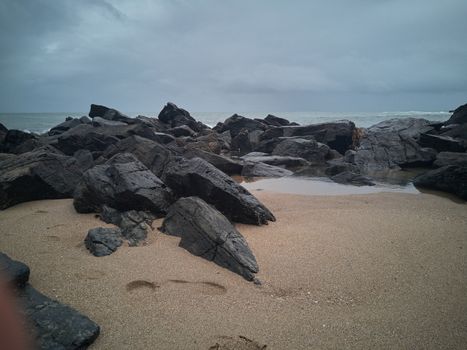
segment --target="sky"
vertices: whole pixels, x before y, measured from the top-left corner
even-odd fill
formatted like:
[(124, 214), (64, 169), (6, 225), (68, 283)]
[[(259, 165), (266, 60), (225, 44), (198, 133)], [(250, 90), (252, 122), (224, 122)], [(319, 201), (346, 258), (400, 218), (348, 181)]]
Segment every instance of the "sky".
[(86, 111), (91, 103), (105, 104), (123, 111), (159, 111), (168, 100), (194, 112), (289, 111), (441, 111), (451, 109), (467, 101), (467, 0), (455, 0), (223, 0), (0, 0), (0, 112), (49, 112)]

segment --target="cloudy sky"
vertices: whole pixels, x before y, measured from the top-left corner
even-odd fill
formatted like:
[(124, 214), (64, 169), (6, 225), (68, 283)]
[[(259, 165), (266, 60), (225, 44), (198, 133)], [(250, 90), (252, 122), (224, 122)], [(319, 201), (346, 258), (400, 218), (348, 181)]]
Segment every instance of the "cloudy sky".
[(0, 0), (0, 112), (51, 111), (86, 111), (90, 103), (106, 104), (127, 112), (160, 110), (165, 102), (172, 101), (192, 111), (358, 111), (445, 110), (467, 102), (467, 0), (298, 0), (292, 1), (256, 0)]

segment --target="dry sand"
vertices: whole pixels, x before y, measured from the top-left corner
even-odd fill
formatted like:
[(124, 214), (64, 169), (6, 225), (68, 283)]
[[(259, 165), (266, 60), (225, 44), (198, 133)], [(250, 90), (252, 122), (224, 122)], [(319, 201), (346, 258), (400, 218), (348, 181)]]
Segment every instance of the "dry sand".
[(83, 240), (88, 229), (104, 225), (92, 215), (75, 214), (71, 200), (40, 201), (21, 204), (0, 213), (0, 249), (16, 259), (26, 262), (32, 269), (31, 283), (42, 292), (74, 307), (101, 325), (102, 333), (91, 349), (254, 349), (266, 345), (268, 349), (465, 349), (467, 342), (467, 204), (428, 194), (380, 194), (337, 196), (299, 196), (262, 192), (254, 192), (275, 214), (279, 221), (263, 227), (238, 225), (256, 256), (261, 270), (258, 276), (264, 284), (259, 287), (212, 263), (194, 256), (177, 246), (179, 240), (154, 231), (147, 246), (132, 248), (124, 246), (111, 256), (100, 258), (93, 257), (84, 249)]

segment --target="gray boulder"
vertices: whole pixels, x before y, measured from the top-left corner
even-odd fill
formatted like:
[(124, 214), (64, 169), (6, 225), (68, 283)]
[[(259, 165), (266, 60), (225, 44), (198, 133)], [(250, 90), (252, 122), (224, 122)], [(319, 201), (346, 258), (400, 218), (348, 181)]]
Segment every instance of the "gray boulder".
[(169, 125), (170, 128), (173, 128), (185, 125), (195, 132), (199, 132), (202, 130), (207, 128), (207, 126), (197, 121), (191, 116), (189, 112), (183, 109), (178, 107), (174, 104), (169, 102), (164, 107), (158, 115), (158, 119), (162, 122)]
[(310, 165), (320, 165), (325, 164), (326, 160), (330, 158), (330, 149), (327, 145), (317, 142), (313, 139), (295, 138), (285, 138), (275, 147), (272, 153), (273, 155), (286, 156), (301, 158), (305, 159), (310, 162)]
[(112, 121), (122, 122), (128, 124), (132, 124), (137, 122), (136, 118), (131, 118), (123, 114), (117, 110), (101, 105), (91, 104), (90, 108), (89, 117), (91, 118), (100, 117), (107, 120)]
[(176, 236), (181, 238), (179, 245), (195, 255), (209, 260), (242, 276), (248, 280), (254, 280), (254, 274), (258, 272), (258, 264), (245, 239), (226, 218), (220, 212), (209, 205), (201, 199), (197, 197), (189, 197), (185, 198), (181, 198), (170, 207), (166, 217), (163, 222), (161, 230), (167, 234)]
[(201, 149), (197, 149), (193, 148), (186, 151), (183, 155), (186, 158), (191, 159), (196, 157), (201, 158), (205, 160), (223, 172), (229, 175), (238, 175), (242, 173), (243, 166), (240, 162), (233, 160), (224, 156), (205, 151)]
[(220, 123), (214, 128), (217, 132), (222, 133), (226, 131), (229, 131), (232, 138), (234, 138), (240, 133), (242, 129), (246, 129), (249, 132), (256, 130), (262, 130), (260, 131), (266, 130), (267, 126), (264, 122), (244, 117), (237, 114), (234, 115), (226, 119), (224, 123)]
[(95, 256), (99, 257), (109, 255), (116, 251), (123, 243), (121, 232), (119, 228), (104, 228), (100, 227), (98, 228), (94, 228), (88, 231), (88, 233), (85, 239), (85, 245), (88, 250)]
[(375, 184), (369, 177), (356, 173), (349, 171), (345, 171), (340, 173), (339, 173), (330, 177), (331, 180), (337, 183), (344, 184), (346, 184), (358, 186), (374, 186)]
[(455, 124), (463, 124), (467, 123), (467, 104), (463, 104), (465, 105), (460, 106), (454, 110), (452, 115), (448, 121), (447, 120), (446, 125)]
[(178, 157), (173, 159), (165, 169), (162, 178), (165, 183), (173, 190), (178, 197), (197, 196), (214, 206), (232, 221), (257, 225), (266, 224), (270, 221), (275, 221), (273, 214), (249, 192), (245, 188), (238, 184), (231, 178), (201, 158), (195, 158), (188, 160), (184, 158)]
[(437, 156), (435, 161), (434, 164), (436, 167), (442, 167), (448, 165), (467, 166), (467, 153), (451, 152), (440, 152)]
[(449, 136), (438, 135), (428, 134), (421, 134), (420, 137), (419, 144), (424, 147), (429, 147), (434, 149), (439, 152), (462, 152), (466, 149), (462, 140), (455, 139)]
[(242, 160), (252, 162), (256, 162), (256, 163), (260, 162), (271, 165), (276, 166), (282, 166), (286, 168), (295, 168), (304, 167), (310, 165), (308, 161), (302, 158), (296, 157), (285, 156), (271, 155), (266, 153), (258, 152), (251, 152), (241, 157)]
[(246, 177), (281, 177), (294, 175), (292, 171), (285, 169), (281, 167), (275, 166), (260, 162), (245, 162), (242, 169), (241, 176)]
[(448, 165), (434, 170), (429, 171), (416, 177), (413, 182), (415, 186), (423, 188), (438, 190), (454, 194), (467, 201), (467, 166)]

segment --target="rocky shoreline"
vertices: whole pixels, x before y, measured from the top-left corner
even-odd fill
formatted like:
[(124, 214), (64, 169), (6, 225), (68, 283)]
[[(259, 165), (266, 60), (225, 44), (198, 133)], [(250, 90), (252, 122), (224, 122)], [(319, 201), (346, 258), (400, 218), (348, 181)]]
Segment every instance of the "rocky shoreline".
[(133, 119), (113, 109), (92, 104), (89, 117), (68, 120), (52, 129), (45, 135), (35, 135), (0, 127), (0, 210), (22, 202), (41, 199), (74, 198), (74, 208), (81, 213), (98, 213), (103, 221), (117, 225), (115, 229), (97, 228), (89, 231), (85, 239), (86, 247), (96, 256), (112, 254), (126, 239), (130, 245), (144, 244), (148, 227), (155, 218), (165, 217), (161, 230), (168, 234), (181, 237), (180, 246), (191, 252), (258, 283), (255, 277), (259, 267), (246, 241), (231, 223), (262, 225), (275, 220), (274, 214), (249, 192), (235, 182), (230, 176), (265, 177), (289, 176), (319, 169), (336, 182), (360, 185), (372, 185), (374, 179), (407, 167), (433, 167), (433, 169), (415, 178), (414, 185), (450, 192), (467, 200), (467, 105), (457, 108), (448, 121), (436, 123), (421, 119), (396, 119), (383, 122), (366, 129), (357, 129), (352, 121), (345, 121), (301, 126), (271, 115), (263, 119), (251, 119), (235, 115), (211, 129), (191, 117), (190, 113), (169, 102), (156, 119), (139, 116)]

